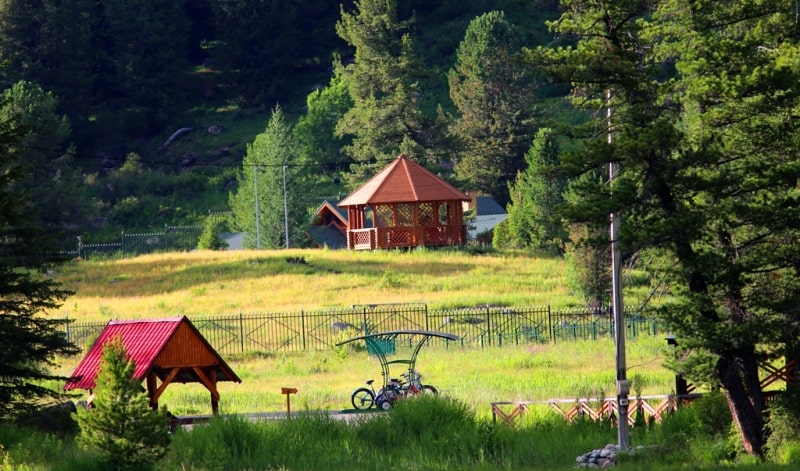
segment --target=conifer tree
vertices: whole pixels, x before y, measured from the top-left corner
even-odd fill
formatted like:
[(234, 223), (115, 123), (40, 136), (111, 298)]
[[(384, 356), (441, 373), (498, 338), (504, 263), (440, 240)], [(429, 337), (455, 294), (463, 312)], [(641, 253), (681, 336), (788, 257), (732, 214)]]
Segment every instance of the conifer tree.
[(47, 381), (67, 379), (50, 372), (57, 366), (56, 358), (77, 354), (80, 350), (64, 336), (63, 327), (67, 322), (63, 319), (49, 319), (47, 315), (58, 308), (71, 292), (45, 274), (65, 260), (56, 254), (64, 234), (62, 224), (51, 224), (41, 216), (40, 193), (30, 187), (31, 175), (41, 175), (40, 161), (28, 158), (23, 144), (30, 135), (28, 127), (19, 125), (15, 119), (18, 113), (5, 113), (13, 108), (5, 95), (0, 100), (0, 109), (7, 111), (0, 114), (0, 346), (0, 419), (5, 419), (17, 412), (33, 407), (42, 399), (60, 395), (49, 387)]
[(547, 127), (538, 131), (531, 147), (525, 157), (527, 165), (524, 171), (519, 172), (510, 189), (511, 202), (507, 207), (508, 214), (506, 240), (495, 239), (496, 245), (508, 247), (541, 249), (557, 253), (563, 250), (567, 235), (557, 210), (564, 200), (563, 194), (566, 188), (566, 179), (558, 174), (559, 148), (552, 130)]
[(310, 201), (308, 192), (304, 190), (302, 178), (304, 169), (299, 157), (299, 147), (293, 137), (291, 127), (286, 121), (280, 106), (276, 106), (264, 132), (256, 136), (254, 142), (249, 145), (238, 177), (239, 185), (237, 191), (229, 196), (236, 226), (245, 232), (244, 245), (249, 248), (281, 248), (287, 246), (286, 236), (288, 219), (289, 247), (305, 246), (308, 242), (305, 234), (310, 220)]
[(223, 250), (227, 248), (229, 244), (220, 236), (226, 223), (218, 218), (209, 216), (205, 219), (203, 230), (198, 241), (198, 249), (219, 250)]
[(475, 18), (470, 24), (456, 54), (456, 63), (447, 76), (451, 98), (459, 113), (450, 130), (459, 142), (455, 168), (457, 177), (468, 185), (470, 189), (493, 196), (504, 207), (509, 199), (508, 186), (524, 165), (524, 155), (530, 142), (533, 128), (534, 76), (530, 68), (515, 58), (521, 47), (521, 35), (501, 11), (492, 11)]
[(571, 134), (585, 138), (578, 150), (561, 155), (564, 166), (578, 176), (601, 172), (614, 178), (574, 180), (570, 187), (576, 196), (566, 213), (574, 220), (608, 224), (608, 214), (618, 214), (620, 223), (617, 242), (624, 253), (655, 252), (666, 262), (670, 296), (659, 310), (660, 317), (680, 340), (676, 363), (691, 381), (722, 388), (746, 453), (763, 456), (766, 402), (759, 375), (759, 364), (785, 354), (796, 360), (800, 325), (800, 294), (799, 269), (800, 227), (797, 138), (800, 128), (795, 112), (800, 108), (800, 67), (795, 4), (778, 0), (717, 2), (702, 0), (694, 2), (623, 0), (606, 1), (562, 0), (565, 14), (553, 26), (560, 37), (575, 39), (574, 43), (536, 50), (532, 57), (555, 79), (573, 85), (573, 101), (591, 112), (592, 120)]
[(148, 394), (142, 387), (140, 381), (134, 378), (135, 363), (129, 359), (121, 337), (117, 337), (103, 345), (102, 361), (96, 379), (95, 397), (91, 409), (79, 409), (76, 415), (80, 430), (78, 439), (82, 446), (98, 452), (105, 465), (110, 469), (125, 470), (152, 469), (153, 465), (166, 454), (170, 443), (169, 426), (169, 417), (165, 406), (159, 411), (150, 408)]
[(397, 17), (397, 6), (395, 0), (357, 0), (355, 13), (346, 12), (342, 7), (341, 18), (336, 27), (337, 32), (355, 51), (353, 62), (346, 64), (338, 58), (334, 64), (336, 72), (347, 86), (353, 105), (337, 123), (336, 132), (339, 137), (352, 137), (352, 143), (344, 146), (344, 152), (354, 161), (346, 178), (351, 187), (356, 187), (402, 153), (418, 162), (429, 165), (437, 162), (437, 158), (430, 150), (436, 131), (435, 122), (424, 117), (420, 108), (421, 84), (421, 63), (414, 49), (414, 41), (410, 31), (414, 18), (400, 21)]

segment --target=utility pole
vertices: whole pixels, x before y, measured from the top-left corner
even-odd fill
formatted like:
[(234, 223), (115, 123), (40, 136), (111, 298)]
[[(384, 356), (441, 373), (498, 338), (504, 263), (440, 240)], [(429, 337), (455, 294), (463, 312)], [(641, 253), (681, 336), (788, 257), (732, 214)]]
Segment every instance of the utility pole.
[(283, 164), (283, 192), (284, 214), (285, 238), (285, 246), (288, 250), (290, 245), (289, 236), (288, 208), (287, 199), (286, 176), (286, 170), (287, 166)]
[(261, 249), (260, 239), (261, 240), (260, 234), (259, 213), (258, 183), (257, 180), (257, 164), (253, 168), (254, 178), (253, 182), (254, 186), (255, 210), (256, 237), (256, 245), (257, 251)]
[[(630, 383), (627, 379), (626, 374), (625, 329), (624, 312), (622, 302), (620, 252), (617, 241), (617, 235), (619, 223), (618, 213), (612, 212), (610, 216), (610, 237), (612, 261), (612, 295), (614, 322), (614, 329), (616, 360), (616, 375), (618, 418), (618, 448), (625, 451), (630, 448), (628, 416), (628, 410)], [(612, 110), (611, 105), (611, 91), (607, 90), (606, 94), (607, 106), (607, 140), (610, 145), (613, 139), (611, 125)], [(620, 168), (616, 162), (609, 162), (609, 184), (611, 186)]]

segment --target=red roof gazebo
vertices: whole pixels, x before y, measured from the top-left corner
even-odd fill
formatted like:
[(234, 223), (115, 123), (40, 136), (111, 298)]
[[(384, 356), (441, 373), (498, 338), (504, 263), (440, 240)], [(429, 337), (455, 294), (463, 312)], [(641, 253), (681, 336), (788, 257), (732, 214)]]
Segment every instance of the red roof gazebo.
[(94, 398), (95, 379), (99, 370), (104, 345), (119, 335), (128, 356), (135, 364), (134, 378), (146, 382), (151, 407), (158, 408), (158, 399), (168, 385), (174, 382), (184, 383), (197, 382), (205, 386), (211, 394), (212, 413), (217, 415), (220, 396), (216, 386), (219, 381), (228, 381), (241, 382), (239, 378), (186, 317), (181, 317), (163, 319), (119, 321), (110, 321), (74, 371), (64, 390), (85, 389), (89, 391), (89, 402)]
[(466, 241), (466, 225), (463, 218), (462, 201), (470, 201), (469, 197), (402, 154), (378, 174), (340, 202), (338, 206), (348, 211), (347, 245), (349, 249), (362, 250), (425, 246), (463, 245)]

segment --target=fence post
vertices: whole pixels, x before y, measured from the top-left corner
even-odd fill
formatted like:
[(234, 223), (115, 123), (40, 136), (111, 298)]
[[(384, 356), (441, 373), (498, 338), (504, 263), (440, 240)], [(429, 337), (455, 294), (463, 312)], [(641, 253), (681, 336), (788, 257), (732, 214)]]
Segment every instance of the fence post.
[(301, 314), (301, 323), (302, 341), (303, 351), (307, 350), (306, 349), (306, 327), (305, 323), (304, 310), (301, 309), (300, 316)]
[(550, 333), (550, 338), (552, 343), (556, 343), (556, 339), (552, 318), (551, 306), (548, 303), (547, 308), (548, 329)]
[(79, 235), (77, 237), (77, 258), (81, 259), (82, 257), (82, 237), (83, 236)]
[(489, 310), (490, 310), (489, 306), (487, 304), (486, 309), (487, 333), (488, 341), (490, 346), (492, 345), (493, 341), (493, 335), (491, 331), (491, 321), (490, 314)]
[(240, 339), (241, 353), (245, 353), (244, 345), (243, 324), (243, 315), (241, 311), (240, 312), (239, 318), (240, 322)]
[(126, 254), (125, 249), (125, 233), (123, 229), (121, 232), (120, 247), (122, 256), (125, 257)]

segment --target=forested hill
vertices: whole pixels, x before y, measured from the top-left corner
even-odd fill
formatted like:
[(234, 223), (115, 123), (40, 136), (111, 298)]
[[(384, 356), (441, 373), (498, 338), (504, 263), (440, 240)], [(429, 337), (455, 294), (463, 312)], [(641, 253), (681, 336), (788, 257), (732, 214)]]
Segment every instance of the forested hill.
[[(235, 189), (247, 147), (264, 130), (272, 110), (278, 104), (291, 126), (307, 112), (306, 99), (312, 91), (328, 89), (337, 56), (344, 65), (353, 61), (355, 49), (336, 30), (344, 12), (353, 13), (358, 4), (392, 4), (388, 1), (322, 0), (67, 0), (11, 1), (0, 4), (0, 79), (6, 92), (2, 115), (25, 129), (28, 158), (40, 171), (30, 182), (42, 189), (41, 204), (56, 208), (52, 219), (74, 234), (94, 238), (174, 224), (199, 223), (209, 211), (229, 211), (229, 193)], [(534, 46), (552, 41), (544, 22), (557, 16), (557, 0), (397, 0), (396, 20), (413, 41), (419, 63), (420, 105), (423, 120), (433, 120), (438, 108), (452, 113), (456, 109), (450, 97), (447, 74), (454, 65), (457, 50), (471, 22), (488, 11), (503, 11), (508, 22), (517, 28), (520, 46)], [(307, 191), (321, 197), (344, 190), (336, 172), (344, 167), (338, 147), (334, 166), (321, 166), (311, 171), (322, 179)], [(334, 148), (348, 143), (325, 136)], [(448, 153), (448, 148), (439, 146), (437, 155)]]

